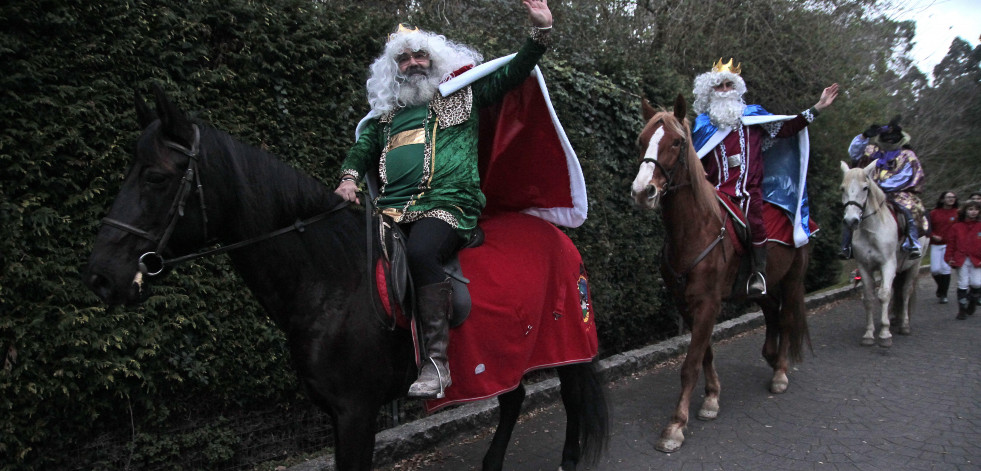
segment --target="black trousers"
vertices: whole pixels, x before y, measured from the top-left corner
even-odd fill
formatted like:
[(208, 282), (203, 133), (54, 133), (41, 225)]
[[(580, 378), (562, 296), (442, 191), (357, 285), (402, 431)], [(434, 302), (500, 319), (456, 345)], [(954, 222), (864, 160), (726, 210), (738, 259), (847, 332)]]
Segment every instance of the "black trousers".
[(453, 256), (461, 247), (464, 241), (453, 227), (444, 221), (436, 218), (425, 218), (406, 224), (399, 225), (406, 237), (406, 248), (409, 271), (412, 277), (413, 283), (416, 288), (444, 281), (447, 277), (442, 268), (443, 264)]

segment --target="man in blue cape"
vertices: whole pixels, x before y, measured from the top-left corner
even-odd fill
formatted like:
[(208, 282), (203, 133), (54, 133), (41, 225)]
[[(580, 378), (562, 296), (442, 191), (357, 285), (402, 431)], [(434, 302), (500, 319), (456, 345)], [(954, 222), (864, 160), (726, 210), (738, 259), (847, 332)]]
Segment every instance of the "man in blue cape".
[(809, 235), (808, 206), (805, 186), (809, 149), (807, 127), (823, 109), (832, 104), (838, 94), (838, 85), (834, 84), (824, 89), (819, 101), (812, 107), (794, 116), (771, 114), (758, 105), (746, 105), (743, 99), (747, 87), (741, 76), (741, 63), (733, 67), (733, 59), (723, 65), (721, 57), (712, 70), (696, 77), (694, 85), (696, 119), (693, 134), (695, 148), (705, 168), (709, 181), (738, 205), (745, 215), (751, 233), (753, 273), (747, 284), (747, 296), (758, 297), (766, 293), (766, 284), (764, 279), (767, 235), (762, 214), (762, 205), (765, 200), (783, 209), (794, 222), (794, 244), (798, 246), (806, 245)]

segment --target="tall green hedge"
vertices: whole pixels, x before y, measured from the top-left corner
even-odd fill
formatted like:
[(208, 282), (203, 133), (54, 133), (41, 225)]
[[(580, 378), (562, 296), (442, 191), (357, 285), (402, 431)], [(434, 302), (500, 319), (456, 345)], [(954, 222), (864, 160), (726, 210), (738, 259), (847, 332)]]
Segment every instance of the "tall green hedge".
[[(297, 0), (128, 1), (124, 0), (13, 0), (0, 7), (0, 123), (0, 359), (0, 469), (223, 468), (248, 465), (249, 449), (259, 448), (257, 434), (286, 434), (290, 431), (242, 432), (242, 422), (280, 416), (322, 427), (322, 418), (312, 417), (291, 370), (283, 337), (259, 309), (222, 256), (179, 267), (143, 306), (108, 310), (78, 280), (101, 218), (119, 186), (138, 133), (132, 105), (134, 94), (145, 95), (152, 83), (160, 83), (182, 107), (251, 144), (267, 148), (288, 162), (330, 183), (353, 134), (353, 126), (366, 111), (363, 88), (367, 68), (398, 18), (379, 9)], [(674, 334), (678, 328), (657, 270), (662, 232), (658, 214), (633, 210), (625, 195), (638, 160), (633, 143), (640, 126), (639, 93), (666, 104), (689, 80), (659, 66), (656, 55), (641, 68), (618, 70), (615, 81), (554, 53), (542, 64), (557, 111), (582, 162), (589, 194), (590, 216), (584, 227), (569, 231), (589, 269), (603, 353), (614, 353)], [(506, 36), (463, 37), (495, 57), (519, 46), (522, 33), (515, 28)], [(310, 446), (308, 438), (282, 437), (281, 452)]]

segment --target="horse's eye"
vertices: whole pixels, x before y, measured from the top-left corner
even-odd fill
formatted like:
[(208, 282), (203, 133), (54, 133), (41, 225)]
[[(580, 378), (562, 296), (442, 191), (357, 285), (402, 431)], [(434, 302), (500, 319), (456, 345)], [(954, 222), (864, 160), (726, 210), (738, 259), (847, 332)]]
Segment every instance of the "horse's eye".
[(677, 147), (681, 145), (682, 140), (680, 139), (675, 139), (673, 142), (673, 147)]
[(152, 185), (160, 185), (166, 183), (167, 177), (165, 174), (157, 172), (148, 172), (145, 178), (146, 183)]

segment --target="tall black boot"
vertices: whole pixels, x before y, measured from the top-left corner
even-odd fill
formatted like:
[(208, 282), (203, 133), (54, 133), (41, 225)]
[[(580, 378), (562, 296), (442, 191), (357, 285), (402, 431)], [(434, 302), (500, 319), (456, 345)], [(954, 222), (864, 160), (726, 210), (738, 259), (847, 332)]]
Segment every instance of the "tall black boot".
[(970, 288), (968, 296), (968, 303), (966, 311), (967, 315), (973, 315), (978, 304), (981, 303), (981, 287), (977, 287), (973, 288)]
[(449, 278), (445, 281), (420, 287), (417, 292), (418, 298), (415, 322), (422, 333), (424, 345), (423, 349), (424, 353), (419, 378), (409, 387), (408, 396), (413, 398), (436, 399), (445, 397), (445, 389), (452, 384), (448, 363), (447, 350), (449, 339), (449, 324), (448, 317), (452, 308), (451, 304), (452, 288)]
[(968, 303), (968, 289), (957, 289), (958, 309), (958, 313), (955, 319), (962, 320), (966, 319)]
[(949, 288), (951, 276), (950, 274), (942, 274), (934, 276), (936, 277), (938, 287), (937, 290), (937, 295), (940, 304), (946, 304), (948, 301), (947, 295)]
[(841, 251), (839, 254), (839, 258), (845, 260), (853, 258), (852, 249), (852, 229), (846, 225), (842, 225), (842, 234)]
[(922, 255), (921, 246), (918, 240), (918, 233), (919, 231), (914, 218), (912, 212), (903, 208), (903, 212), (907, 221), (907, 239), (902, 245), (903, 250), (908, 251), (910, 259), (919, 259)]
[(764, 275), (766, 267), (766, 249), (765, 245), (756, 246), (754, 245), (751, 252), (753, 271), (748, 280), (747, 285), (747, 296), (752, 299), (761, 297), (767, 293), (765, 276)]

